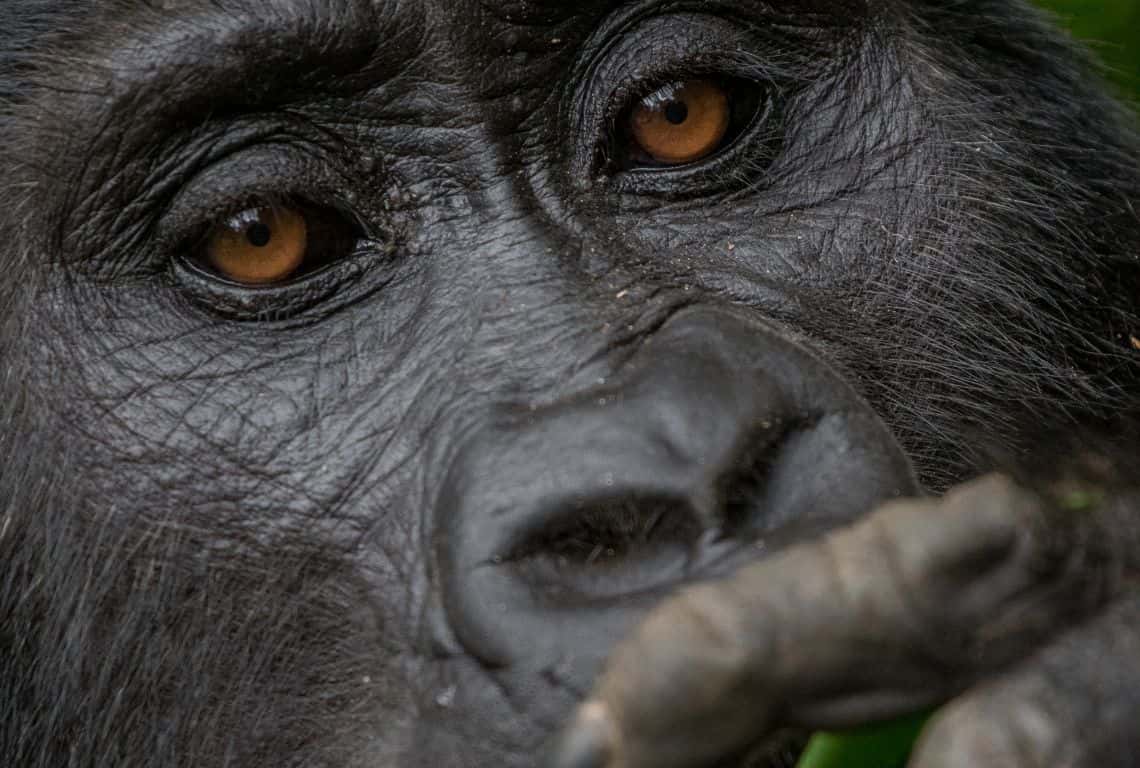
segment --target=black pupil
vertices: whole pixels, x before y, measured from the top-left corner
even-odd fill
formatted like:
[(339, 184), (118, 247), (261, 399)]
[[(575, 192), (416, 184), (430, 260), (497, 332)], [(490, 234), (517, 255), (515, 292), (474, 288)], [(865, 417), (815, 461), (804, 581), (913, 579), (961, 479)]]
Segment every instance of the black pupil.
[(270, 242), (272, 238), (272, 233), (269, 226), (262, 222), (258, 222), (250, 225), (246, 231), (247, 240), (252, 245), (259, 248), (267, 246)]
[(672, 101), (666, 105), (664, 112), (666, 119), (671, 123), (675, 125), (679, 125), (685, 122), (688, 116), (689, 111), (687, 106), (684, 102), (676, 101)]

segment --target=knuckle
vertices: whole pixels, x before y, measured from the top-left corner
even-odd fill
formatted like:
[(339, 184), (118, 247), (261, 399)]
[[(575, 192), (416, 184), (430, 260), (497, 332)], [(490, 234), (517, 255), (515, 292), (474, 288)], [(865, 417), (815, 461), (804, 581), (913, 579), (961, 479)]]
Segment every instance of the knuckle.
[(997, 695), (985, 695), (953, 703), (945, 708), (928, 727), (918, 743), (912, 763), (915, 768), (1044, 768), (1061, 768), (1074, 765), (1071, 758), (1064, 755), (1059, 748), (1059, 730), (1052, 715), (1035, 699)]

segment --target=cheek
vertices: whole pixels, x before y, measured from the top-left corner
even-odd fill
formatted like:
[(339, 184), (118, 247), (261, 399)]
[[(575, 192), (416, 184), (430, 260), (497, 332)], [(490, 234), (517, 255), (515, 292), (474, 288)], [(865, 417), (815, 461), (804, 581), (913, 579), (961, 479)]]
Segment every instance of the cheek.
[[(222, 514), (279, 525), (290, 515), (302, 520), (334, 508), (350, 516), (363, 504), (346, 504), (348, 494), (375, 495), (377, 485), (369, 474), (407, 461), (406, 448), (394, 432), (403, 415), (389, 392), (381, 387), (364, 385), (371, 377), (357, 376), (352, 363), (325, 340), (308, 339), (301, 349), (279, 343), (270, 356), (265, 347), (235, 340), (222, 347), (216, 334), (203, 332), (201, 344), (178, 332), (101, 350), (71, 350), (67, 362), (57, 353), (44, 369), (66, 372), (56, 404), (64, 432), (78, 439), (85, 468), (99, 492), (120, 496), (141, 509), (158, 504), (162, 508), (179, 507), (179, 516), (214, 516)], [(144, 338), (141, 329), (120, 329), (122, 338)]]

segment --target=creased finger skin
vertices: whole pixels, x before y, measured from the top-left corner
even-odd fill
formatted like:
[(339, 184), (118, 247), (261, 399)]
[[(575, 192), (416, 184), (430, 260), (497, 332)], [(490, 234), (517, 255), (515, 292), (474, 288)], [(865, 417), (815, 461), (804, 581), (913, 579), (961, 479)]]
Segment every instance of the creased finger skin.
[(910, 763), (911, 768), (1133, 768), (1140, 764), (1140, 598), (1132, 596), (1113, 606), (1110, 610), (1037, 653), (1009, 674), (973, 691), (947, 707), (926, 730)]
[(1100, 608), (1116, 589), (1119, 559), (1091, 516), (1058, 522), (1038, 497), (997, 476), (968, 485), (942, 499), (893, 502), (855, 525), (744, 568), (729, 579), (688, 588), (662, 605), (613, 654), (588, 706), (596, 726), (600, 712), (613, 721), (594, 731), (607, 734), (606, 765), (624, 768), (697, 766), (736, 753), (779, 726), (840, 727), (907, 712), (943, 701), (983, 673), (1008, 666), (1059, 629)]

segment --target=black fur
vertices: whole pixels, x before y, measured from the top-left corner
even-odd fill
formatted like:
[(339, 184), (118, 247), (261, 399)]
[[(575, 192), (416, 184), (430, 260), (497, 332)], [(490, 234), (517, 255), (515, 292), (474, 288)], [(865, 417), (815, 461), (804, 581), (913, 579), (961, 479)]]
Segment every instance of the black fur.
[[(824, 2), (685, 4), (720, 20), (702, 38), (665, 3), (614, 33), (627, 4), (472, 2), (5, 0), (0, 4), (0, 504), (0, 764), (15, 766), (525, 766), (590, 678), (474, 659), (440, 607), (438, 496), (469, 437), (491, 421), (591, 396), (681, 306), (743, 306), (838, 369), (892, 430), (928, 490), (939, 491), (997, 465), (1044, 486), (1098, 454), (1127, 468), (1099, 472), (1098, 485), (1133, 487), (1140, 420), (1140, 146), (1133, 116), (1104, 93), (1090, 59), (1040, 14), (1013, 0)], [(607, 181), (600, 103), (629, 80), (724, 72), (775, 93), (772, 134), (732, 164), (693, 179)], [(275, 300), (251, 310), (209, 288), (192, 288), (171, 264), (197, 245), (202, 224), (270, 193), (310, 197), (361, 224), (359, 270), (330, 296)]]

